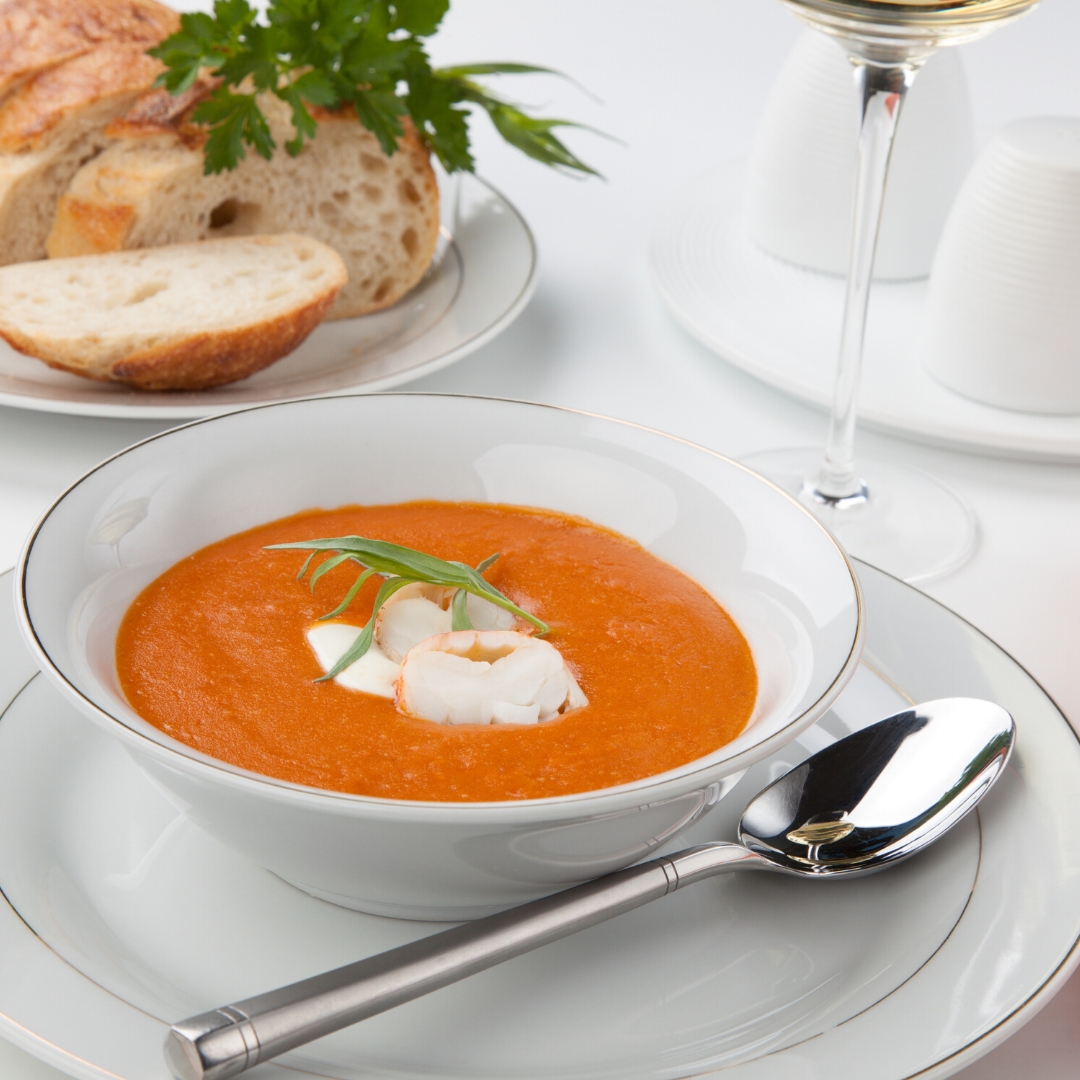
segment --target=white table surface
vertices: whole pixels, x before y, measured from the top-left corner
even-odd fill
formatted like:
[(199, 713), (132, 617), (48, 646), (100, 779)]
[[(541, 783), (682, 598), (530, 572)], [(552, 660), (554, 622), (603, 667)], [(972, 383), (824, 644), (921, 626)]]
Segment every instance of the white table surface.
[[(747, 155), (768, 89), (800, 28), (774, 0), (457, 0), (431, 50), (437, 62), (507, 59), (554, 66), (579, 78), (601, 102), (553, 80), (530, 77), (505, 86), (518, 99), (594, 125), (624, 140), (622, 145), (577, 132), (567, 138), (608, 180), (578, 182), (555, 175), (503, 147), (481, 118), (473, 126), (481, 172), (513, 200), (534, 229), (542, 258), (539, 288), (529, 308), (503, 336), (450, 369), (410, 384), (409, 389), (490, 394), (585, 408), (666, 430), (733, 456), (779, 446), (814, 444), (824, 439), (825, 418), (726, 365), (683, 333), (666, 314), (650, 283), (645, 256), (649, 231), (659, 208), (685, 181), (720, 161)], [(1074, 723), (1080, 722), (1080, 557), (1080, 467), (1012, 462), (934, 449), (869, 433), (860, 437), (860, 448), (931, 471), (965, 494), (978, 512), (983, 536), (975, 557), (962, 571), (925, 589), (997, 640), (1039, 680)], [(1038, 114), (1080, 114), (1080, 81), (1075, 74), (1080, 12), (1078, 0), (1048, 0), (1020, 23), (962, 50), (974, 94), (979, 145), (1006, 120)], [(64, 488), (103, 457), (168, 426), (152, 422), (67, 417), (0, 407), (0, 568), (10, 566), (35, 519)], [(961, 1074), (965, 1080), (1072, 1079), (1080, 1074), (1080, 972), (1050, 1004), (1015, 1037)], [(56, 1080), (62, 1075), (0, 1039), (0, 1076), (5, 1080)]]

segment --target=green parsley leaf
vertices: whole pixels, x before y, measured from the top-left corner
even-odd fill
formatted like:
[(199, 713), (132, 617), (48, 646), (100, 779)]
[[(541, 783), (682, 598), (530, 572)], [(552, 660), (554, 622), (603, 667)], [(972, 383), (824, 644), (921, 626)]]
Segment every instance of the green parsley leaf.
[(551, 68), (517, 63), (511, 63), (489, 62), (466, 65), (443, 67), (435, 70), (438, 75), (448, 78), (460, 78), (475, 75), (510, 74), (524, 74), (535, 73), (561, 75), (561, 73)]
[(229, 36), (224, 25), (220, 25), (209, 15), (202, 13), (191, 13), (180, 16), (181, 29), (147, 52), (158, 59), (166, 66), (166, 70), (156, 79), (155, 84), (164, 86), (173, 94), (181, 93), (191, 86), (203, 67), (215, 67), (223, 54), (222, 50), (227, 47)]
[(254, 94), (233, 94), (224, 87), (219, 87), (196, 107), (193, 116), (195, 122), (208, 124), (210, 132), (204, 151), (204, 171), (207, 175), (231, 168), (246, 155), (245, 144), (252, 146), (260, 155), (269, 160), (275, 147), (266, 119), (258, 107)]
[(354, 107), (360, 122), (376, 136), (384, 152), (389, 155), (394, 153), (397, 147), (397, 138), (403, 134), (403, 127), (399, 118), (407, 113), (404, 101), (388, 91), (358, 91), (354, 101)]
[(442, 20), (449, 8), (449, 0), (394, 0), (391, 30), (403, 30), (416, 37), (429, 37), (436, 33)]
[(470, 150), (468, 127), (469, 114), (451, 82), (435, 78), (415, 78), (409, 81), (410, 90), (406, 99), (409, 112), (419, 133), (447, 171), (474, 171), (474, 160)]
[[(488, 114), (497, 130), (507, 142), (521, 150), (528, 156), (550, 166), (559, 166), (578, 172), (593, 175), (600, 175), (575, 156), (552, 132), (555, 127), (585, 127), (570, 121), (530, 117), (519, 108), (506, 101), (491, 94), (474, 82), (457, 74), (447, 74), (460, 69), (439, 69), (434, 72), (436, 77), (454, 85), (460, 97), (482, 107)], [(475, 67), (488, 70), (516, 66), (510, 65), (482, 64)]]

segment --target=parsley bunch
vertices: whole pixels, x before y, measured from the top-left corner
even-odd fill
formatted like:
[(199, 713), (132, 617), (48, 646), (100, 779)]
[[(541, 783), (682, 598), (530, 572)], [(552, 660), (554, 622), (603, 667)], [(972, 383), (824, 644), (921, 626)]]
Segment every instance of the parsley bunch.
[(148, 52), (167, 66), (156, 82), (175, 95), (188, 91), (204, 68), (218, 85), (198, 103), (192, 118), (209, 129), (204, 166), (207, 175), (234, 168), (246, 154), (245, 144), (269, 160), (276, 146), (255, 94), (270, 91), (290, 106), (296, 135), (285, 147), (294, 156), (317, 131), (308, 105), (333, 110), (351, 104), (362, 124), (375, 135), (384, 151), (392, 155), (403, 132), (402, 117), (410, 116), (419, 135), (448, 171), (475, 169), (467, 130), (471, 108), (484, 109), (504, 139), (541, 163), (596, 175), (553, 134), (556, 127), (577, 126), (568, 121), (533, 117), (478, 85), (473, 76), (551, 71), (546, 68), (510, 63), (491, 63), (432, 69), (422, 41), (436, 33), (450, 0), (270, 0), (264, 23), (247, 0), (215, 0), (214, 14), (192, 13), (181, 15), (181, 29)]

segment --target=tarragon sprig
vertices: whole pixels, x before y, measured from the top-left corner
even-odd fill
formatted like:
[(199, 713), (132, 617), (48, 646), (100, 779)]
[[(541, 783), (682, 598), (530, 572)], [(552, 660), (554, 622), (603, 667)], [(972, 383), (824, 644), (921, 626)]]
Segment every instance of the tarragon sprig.
[(167, 67), (155, 83), (175, 94), (184, 93), (204, 71), (217, 83), (196, 108), (191, 118), (209, 129), (204, 151), (204, 171), (208, 174), (234, 168), (245, 156), (247, 145), (269, 160), (276, 146), (255, 94), (271, 92), (290, 105), (296, 135), (285, 147), (294, 156), (318, 129), (308, 105), (333, 110), (351, 105), (361, 123), (376, 135), (384, 152), (392, 155), (403, 132), (402, 117), (410, 116), (419, 135), (448, 171), (474, 170), (468, 131), (470, 108), (484, 109), (504, 139), (539, 162), (594, 175), (554, 134), (554, 128), (580, 126), (566, 120), (535, 118), (476, 83), (473, 76), (557, 72), (526, 64), (492, 63), (433, 69), (422, 41), (437, 32), (450, 0), (269, 0), (265, 23), (248, 0), (215, 0), (214, 14), (188, 13), (181, 16), (181, 29), (148, 51)]
[(467, 594), (471, 593), (509, 611), (532, 624), (542, 634), (550, 631), (548, 625), (516, 605), (498, 589), (483, 578), (482, 573), (500, 557), (499, 553), (490, 556), (474, 568), (458, 561), (446, 561), (397, 544), (355, 536), (349, 536), (267, 546), (266, 550), (305, 550), (310, 552), (296, 579), (301, 581), (319, 552), (335, 552), (313, 571), (309, 583), (311, 590), (324, 574), (350, 559), (364, 568), (339, 605), (319, 619), (326, 620), (338, 616), (346, 610), (361, 588), (375, 573), (385, 577), (377, 593), (371, 616), (353, 645), (319, 681), (334, 677), (365, 654), (372, 643), (376, 618), (381, 607), (392, 595), (405, 586), (416, 582), (457, 589), (451, 604), (452, 630), (473, 629), (466, 610)]

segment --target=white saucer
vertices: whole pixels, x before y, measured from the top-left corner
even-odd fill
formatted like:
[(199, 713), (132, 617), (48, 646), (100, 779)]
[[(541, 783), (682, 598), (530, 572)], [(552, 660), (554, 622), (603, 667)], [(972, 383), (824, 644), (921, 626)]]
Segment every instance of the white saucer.
[[(743, 211), (744, 162), (731, 162), (699, 178), (669, 206), (655, 227), (650, 253), (654, 281), (674, 317), (698, 340), (732, 364), (791, 395), (814, 405), (831, 408), (844, 292), (843, 278), (797, 267), (767, 254), (746, 235)], [(927, 281), (874, 283), (871, 295), (859, 409), (859, 423), (933, 444), (1010, 457), (1063, 462), (1080, 462), (1080, 416), (1055, 416), (1017, 412), (978, 403), (947, 390), (924, 370), (918, 350)]]
[(294, 352), (249, 378), (224, 387), (198, 392), (141, 392), (116, 384), (96, 382), (55, 370), (0, 343), (0, 405), (58, 413), (131, 418), (189, 419), (223, 413), (239, 408), (306, 396), (387, 389), (454, 363), (486, 343), (508, 326), (529, 301), (536, 284), (536, 245), (527, 224), (509, 201), (479, 178), (467, 173), (441, 179), (443, 229), (433, 264), (420, 284), (390, 309), (367, 316), (324, 323)]
[[(869, 567), (860, 567), (868, 608), (868, 661), (829, 715), (783, 754), (752, 769), (735, 793), (677, 844), (731, 835), (745, 801), (766, 781), (830, 740), (903, 704), (893, 682), (918, 699), (963, 693), (998, 699), (1016, 715), (1020, 733), (1014, 764), (979, 812), (927, 854), (886, 874), (851, 882), (796, 882), (772, 876), (735, 875), (700, 885), (322, 1040), (254, 1073), (267, 1078), (581, 1078), (670, 1078), (721, 1074), (734, 1080), (890, 1080), (949, 1075), (998, 1044), (1046, 1002), (1080, 958), (1080, 837), (1072, 826), (1080, 814), (1080, 743), (1051, 701), (1007, 655), (962, 620), (914, 590)], [(425, 935), (436, 927), (358, 914), (312, 899), (228, 852), (188, 823), (140, 774), (118, 745), (71, 711), (34, 672), (5, 603), (0, 620), (0, 888), (0, 1034), (77, 1077), (123, 1080), (169, 1080), (159, 1051), (167, 1022)]]

